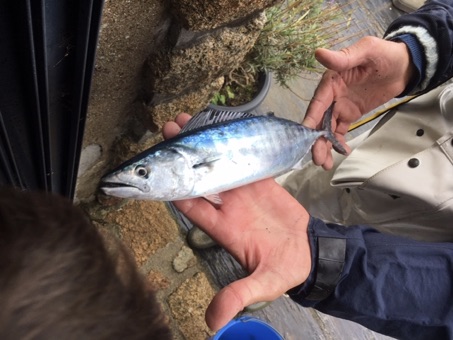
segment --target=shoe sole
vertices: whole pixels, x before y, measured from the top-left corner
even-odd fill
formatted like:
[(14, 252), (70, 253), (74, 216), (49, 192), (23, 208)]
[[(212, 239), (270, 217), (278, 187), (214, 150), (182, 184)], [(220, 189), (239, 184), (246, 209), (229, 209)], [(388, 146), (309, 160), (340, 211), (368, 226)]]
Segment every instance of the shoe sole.
[(394, 6), (401, 10), (409, 13), (414, 11), (421, 7), (424, 3), (426, 1), (422, 0), (392, 0)]

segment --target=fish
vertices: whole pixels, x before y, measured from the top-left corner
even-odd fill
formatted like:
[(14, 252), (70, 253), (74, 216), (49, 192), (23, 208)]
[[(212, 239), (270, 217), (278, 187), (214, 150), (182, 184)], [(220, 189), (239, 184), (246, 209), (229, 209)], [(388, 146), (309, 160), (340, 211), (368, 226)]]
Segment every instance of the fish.
[(336, 138), (331, 129), (333, 103), (324, 114), (322, 130), (311, 129), (293, 121), (270, 115), (254, 115), (250, 113), (227, 111), (205, 110), (192, 117), (179, 134), (144, 151), (119, 166), (102, 177), (100, 188), (106, 195), (143, 200), (174, 201), (198, 197), (203, 197), (215, 204), (222, 204), (219, 193), (267, 178), (276, 177), (294, 169), (300, 168), (301, 161), (318, 138), (324, 137), (331, 142), (335, 150), (342, 154), (347, 154), (346, 149)]

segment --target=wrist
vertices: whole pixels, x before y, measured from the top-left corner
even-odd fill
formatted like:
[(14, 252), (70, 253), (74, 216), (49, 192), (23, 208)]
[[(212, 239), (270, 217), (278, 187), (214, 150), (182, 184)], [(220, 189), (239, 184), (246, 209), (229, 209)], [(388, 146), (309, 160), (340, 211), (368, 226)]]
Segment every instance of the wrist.
[(400, 41), (396, 41), (395, 43), (397, 44), (399, 49), (402, 52), (398, 52), (398, 55), (401, 55), (403, 60), (403, 64), (402, 68), (403, 72), (403, 81), (405, 85), (405, 89), (410, 84), (412, 79), (413, 79), (416, 72), (415, 66), (410, 55), (410, 51), (406, 44), (405, 43)]
[(402, 56), (403, 64), (401, 68), (403, 71), (403, 80), (405, 87), (403, 92), (398, 96), (401, 97), (410, 93), (415, 92), (420, 89), (420, 85), (423, 81), (423, 77), (425, 65), (423, 51), (417, 39), (411, 34), (398, 35), (388, 40), (396, 43), (395, 48), (399, 49), (395, 55)]
[[(303, 253), (302, 256), (307, 257), (307, 256), (311, 259), (309, 268), (308, 273), (304, 273), (303, 277), (306, 278), (303, 282), (301, 282), (296, 286), (290, 289), (286, 292), (289, 296), (302, 295), (308, 295), (313, 286), (315, 282), (316, 277), (317, 261), (317, 255), (318, 251), (317, 247), (317, 243), (313, 233), (313, 219), (310, 215), (309, 219), (307, 231), (307, 242), (309, 246), (308, 248), (309, 254)], [(301, 270), (305, 270), (307, 268), (301, 268)]]
[[(346, 253), (346, 238), (332, 237), (324, 233), (322, 229), (325, 229), (325, 223), (320, 220), (310, 217), (310, 219), (307, 233), (308, 235), (311, 253), (311, 270), (306, 281), (286, 292), (291, 297), (299, 299), (301, 297), (307, 300), (322, 300), (328, 297), (334, 290), (341, 276), (343, 269)], [(321, 230), (317, 231), (317, 225), (321, 225)]]

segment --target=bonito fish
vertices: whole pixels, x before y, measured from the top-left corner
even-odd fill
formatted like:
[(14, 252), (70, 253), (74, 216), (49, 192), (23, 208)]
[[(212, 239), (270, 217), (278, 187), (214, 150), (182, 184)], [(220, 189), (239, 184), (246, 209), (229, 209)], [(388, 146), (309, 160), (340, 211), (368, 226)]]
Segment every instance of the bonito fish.
[(272, 116), (257, 116), (246, 113), (210, 111), (203, 111), (193, 117), (177, 136), (160, 143), (134, 157), (103, 177), (101, 181), (101, 189), (108, 195), (126, 198), (169, 201), (198, 197), (204, 197), (215, 203), (221, 203), (218, 193), (260, 180), (284, 174), (298, 165), (317, 139), (321, 137), (327, 138), (338, 152), (346, 155), (346, 150), (336, 139), (331, 131), (332, 105), (325, 113), (322, 130), (310, 129), (292, 121)]

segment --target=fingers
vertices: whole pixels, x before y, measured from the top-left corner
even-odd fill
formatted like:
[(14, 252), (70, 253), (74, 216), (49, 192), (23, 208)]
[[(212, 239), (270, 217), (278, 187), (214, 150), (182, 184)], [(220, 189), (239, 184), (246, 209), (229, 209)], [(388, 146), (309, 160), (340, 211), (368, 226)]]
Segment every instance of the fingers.
[(191, 115), (190, 115), (186, 113), (181, 113), (175, 118), (175, 122), (181, 127), (182, 127), (192, 118)]
[(162, 132), (164, 138), (167, 139), (171, 138), (177, 135), (183, 126), (189, 121), (191, 117), (189, 114), (185, 113), (181, 113), (175, 118), (175, 122), (169, 122), (165, 123), (163, 127)]
[[(329, 170), (333, 168), (334, 163), (332, 151), (332, 144), (323, 138), (315, 142), (312, 148), (312, 157), (314, 165), (322, 166), (325, 170)], [(351, 149), (347, 144), (343, 135), (337, 133), (336, 136), (337, 139), (342, 145), (349, 156)]]
[(274, 275), (269, 271), (264, 271), (259, 274), (255, 273), (241, 280), (235, 281), (218, 292), (211, 302), (206, 312), (205, 316), (207, 325), (215, 332), (225, 325), (247, 306), (257, 302), (266, 301), (273, 301), (291, 287), (287, 287), (283, 288), (284, 283), (278, 281), (279, 277)]
[[(310, 102), (304, 119), (302, 125), (313, 129), (320, 128), (322, 124), (322, 120), (324, 113), (329, 107), (332, 103), (334, 99), (336, 94), (334, 90), (342, 80), (338, 73), (330, 70), (327, 70), (323, 75), (321, 80), (316, 89), (313, 97)], [(335, 112), (336, 107), (334, 107)]]
[(241, 295), (236, 292), (236, 285), (241, 281), (236, 281), (224, 288), (214, 297), (207, 309), (205, 315), (206, 322), (209, 328), (213, 330), (213, 331), (217, 331), (224, 326), (231, 320), (246, 306)]
[(322, 166), (325, 170), (329, 170), (333, 167), (333, 163), (332, 150), (331, 144), (324, 140), (319, 140), (313, 145), (312, 150), (312, 159), (314, 164), (318, 166)]
[(202, 198), (195, 198), (186, 200), (174, 201), (173, 203), (177, 209), (181, 211), (188, 219), (206, 233), (220, 245), (223, 246), (229, 242), (229, 236), (234, 236), (226, 232), (228, 231), (223, 228), (217, 228), (219, 221), (219, 211), (209, 202)]
[(162, 129), (162, 132), (164, 139), (168, 139), (173, 137), (177, 135), (181, 129), (181, 128), (177, 123), (173, 122), (169, 122), (165, 123)]
[(324, 66), (329, 69), (337, 71), (341, 71), (347, 68), (348, 64), (347, 56), (343, 53), (339, 51), (334, 51), (323, 48), (320, 48), (315, 51), (315, 58)]
[(173, 203), (185, 216), (195, 224), (203, 227), (204, 230), (209, 232), (216, 224), (217, 220), (217, 211), (214, 206), (203, 198), (196, 198), (194, 199), (189, 199), (185, 200), (175, 201)]
[(339, 51), (333, 51), (321, 48), (315, 51), (315, 56), (318, 61), (327, 68), (339, 72), (351, 69), (367, 62), (370, 57), (370, 52), (372, 53), (375, 49), (375, 45), (382, 40), (376, 37), (368, 36), (359, 40), (359, 41), (352, 45)]

